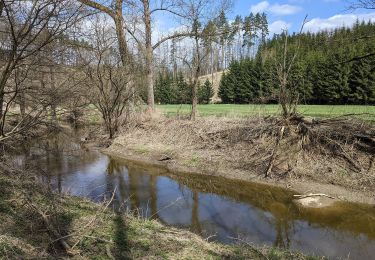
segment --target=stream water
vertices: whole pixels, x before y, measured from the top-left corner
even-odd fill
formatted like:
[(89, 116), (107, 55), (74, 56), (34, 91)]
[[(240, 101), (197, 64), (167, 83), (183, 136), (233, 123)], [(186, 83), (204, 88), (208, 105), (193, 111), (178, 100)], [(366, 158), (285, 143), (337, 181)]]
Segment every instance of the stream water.
[(97, 202), (108, 199), (115, 190), (114, 207), (135, 212), (145, 217), (155, 218), (166, 224), (188, 229), (212, 240), (228, 243), (236, 243), (239, 239), (253, 244), (275, 246), (301, 251), (308, 254), (327, 256), (331, 258), (375, 259), (375, 209), (373, 205), (358, 204), (341, 202), (324, 209), (301, 209), (292, 202), (294, 192), (270, 186), (216, 177), (187, 174), (174, 174), (163, 169), (129, 162), (103, 154), (94, 149), (87, 149), (79, 144), (79, 134), (71, 132), (59, 134), (46, 139), (37, 141), (23, 147), (22, 152), (14, 159), (21, 165), (27, 165), (38, 168), (43, 174), (43, 179), (51, 183), (58, 192), (67, 192), (74, 195), (85, 197)]

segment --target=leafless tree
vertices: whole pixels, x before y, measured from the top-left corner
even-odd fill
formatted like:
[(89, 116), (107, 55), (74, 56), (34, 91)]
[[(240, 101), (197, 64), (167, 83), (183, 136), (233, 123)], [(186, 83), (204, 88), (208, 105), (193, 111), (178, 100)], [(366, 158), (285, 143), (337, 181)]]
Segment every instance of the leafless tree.
[(23, 93), (24, 95), (25, 84), (33, 84), (32, 80), (28, 80), (29, 71), (35, 68), (36, 59), (37, 55), (44, 51), (46, 47), (73, 27), (76, 22), (80, 19), (81, 11), (81, 7), (71, 0), (40, 0), (30, 1), (0, 0), (0, 36), (2, 40), (0, 48), (3, 56), (0, 62), (0, 141), (10, 138), (14, 135), (22, 132), (36, 123), (36, 119), (45, 109), (42, 104), (36, 104), (27, 117), (25, 117), (13, 127), (5, 130), (7, 115), (12, 104), (18, 99), (23, 104)]
[(186, 13), (182, 12), (180, 8), (182, 5), (180, 0), (157, 0), (153, 1), (147, 0), (116, 0), (114, 5), (105, 6), (98, 1), (88, 0), (78, 0), (81, 2), (110, 16), (113, 20), (115, 24), (117, 38), (123, 66), (129, 66), (132, 62), (129, 52), (129, 47), (127, 43), (127, 35), (130, 35), (135, 42), (143, 58), (145, 66), (147, 91), (147, 102), (149, 111), (154, 111), (154, 53), (156, 49), (169, 40), (184, 37), (193, 35), (190, 31), (181, 31), (168, 34), (157, 40), (153, 39), (152, 29), (153, 21), (152, 16), (158, 12), (166, 12), (178, 17), (185, 17)]
[[(290, 86), (290, 75), (292, 71), (295, 67), (296, 63), (298, 57), (301, 44), (300, 38), (298, 39), (297, 44), (293, 49), (290, 48), (288, 40), (289, 38), (288, 31), (284, 30), (282, 37), (284, 38), (283, 44), (276, 55), (276, 75), (278, 80), (279, 86), (279, 103), (282, 108), (283, 117), (288, 118), (296, 113), (297, 105), (299, 101), (298, 95), (295, 94)], [(307, 21), (307, 16), (306, 16), (301, 27), (299, 35), (301, 35), (304, 27)]]
[(120, 124), (121, 118), (134, 95), (132, 91), (131, 80), (132, 70), (126, 67), (122, 66), (122, 60), (121, 55), (114, 46), (116, 40), (109, 31), (108, 24), (103, 20), (98, 19), (95, 24), (95, 31), (91, 50), (88, 55), (89, 59), (84, 62), (88, 65), (83, 66), (83, 70), (87, 77), (85, 81), (87, 92), (87, 97), (90, 101), (90, 103), (94, 104), (101, 114), (110, 139), (112, 139)]
[(124, 0), (116, 0), (111, 4), (107, 6), (103, 4), (98, 1), (86, 0), (78, 0), (82, 3), (90, 7), (109, 15), (112, 19), (115, 25), (117, 40), (121, 61), (123, 66), (127, 66), (130, 60), (130, 56), (128, 48), (126, 35), (125, 30), (127, 29), (127, 25), (124, 19), (123, 11), (124, 5), (123, 7)]
[(355, 0), (350, 2), (350, 9), (368, 9), (372, 10), (375, 9), (375, 0)]

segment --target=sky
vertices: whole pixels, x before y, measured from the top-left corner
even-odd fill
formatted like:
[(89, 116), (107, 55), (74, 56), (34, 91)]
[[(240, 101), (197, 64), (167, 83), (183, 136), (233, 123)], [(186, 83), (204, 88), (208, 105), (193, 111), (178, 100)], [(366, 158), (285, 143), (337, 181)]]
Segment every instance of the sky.
[(343, 26), (351, 26), (357, 19), (366, 21), (370, 20), (375, 22), (375, 10), (358, 10), (354, 11), (348, 10), (349, 2), (348, 0), (272, 0), (264, 1), (242, 0), (235, 0), (234, 5), (228, 16), (231, 20), (235, 15), (239, 14), (243, 16), (247, 15), (251, 12), (264, 12), (268, 15), (270, 33), (271, 37), (275, 33), (280, 33), (282, 29), (286, 28), (291, 32), (295, 32), (299, 31), (302, 23), (306, 15), (308, 16), (308, 22), (305, 26), (305, 31), (317, 32), (318, 30), (332, 29)]
[[(375, 10), (348, 10), (349, 5), (349, 1), (356, 1), (354, 0), (270, 0), (266, 1), (258, 0), (233, 0), (234, 4), (227, 16), (229, 20), (234, 20), (236, 15), (247, 16), (251, 12), (255, 13), (264, 11), (267, 15), (269, 23), (270, 37), (274, 34), (286, 29), (290, 32), (298, 32), (306, 15), (308, 16), (304, 31), (316, 32), (322, 30), (328, 30), (344, 26), (349, 27), (353, 25), (357, 19), (362, 20), (375, 22)], [(178, 26), (163, 13), (159, 13), (155, 20), (156, 24), (156, 31), (161, 34), (175, 30)]]

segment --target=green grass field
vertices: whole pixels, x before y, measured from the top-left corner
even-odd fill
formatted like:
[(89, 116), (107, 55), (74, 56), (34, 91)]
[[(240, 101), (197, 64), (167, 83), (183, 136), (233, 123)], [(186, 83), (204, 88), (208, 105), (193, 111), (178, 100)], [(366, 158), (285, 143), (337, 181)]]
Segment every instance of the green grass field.
[[(220, 104), (210, 104), (208, 105), (198, 105), (198, 110), (199, 116), (220, 116), (235, 117), (258, 116), (275, 115), (281, 113), (281, 109), (279, 105), (260, 105), (256, 104), (246, 105)], [(345, 105), (300, 105), (298, 108), (298, 112), (306, 116), (322, 118), (331, 117), (336, 117), (351, 114), (357, 114), (355, 116), (368, 121), (375, 121), (375, 106)], [(163, 113), (168, 116), (183, 115), (189, 114), (191, 110), (191, 105), (158, 105), (157, 108)]]

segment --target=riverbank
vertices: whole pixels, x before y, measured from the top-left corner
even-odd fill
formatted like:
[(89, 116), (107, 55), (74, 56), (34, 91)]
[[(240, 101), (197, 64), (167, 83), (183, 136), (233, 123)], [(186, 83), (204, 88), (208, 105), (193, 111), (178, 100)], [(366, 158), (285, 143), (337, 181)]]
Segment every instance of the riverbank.
[(0, 231), (0, 258), (9, 259), (53, 259), (57, 258), (110, 259), (249, 259), (316, 259), (310, 257), (273, 248), (235, 245), (225, 245), (217, 243), (212, 243), (188, 231), (165, 226), (154, 220), (141, 219), (133, 215), (113, 212), (110, 208), (111, 198), (101, 204), (95, 204), (85, 199), (52, 193), (49, 189), (36, 183), (34, 177), (29, 173), (22, 172), (15, 169), (5, 168), (3, 164), (0, 170)]
[[(123, 131), (104, 152), (130, 160), (161, 166), (172, 172), (192, 172), (196, 173), (270, 184), (294, 190), (300, 194), (313, 193), (323, 193), (344, 201), (367, 203), (375, 203), (373, 195), (375, 190), (375, 170), (371, 153), (356, 149), (350, 144), (342, 149), (346, 154), (349, 149), (355, 161), (350, 161), (345, 157), (336, 155), (327, 149), (320, 147), (304, 147), (302, 142), (296, 134), (289, 132), (281, 143), (275, 157), (273, 172), (265, 179), (265, 173), (276, 143), (277, 129), (271, 122), (272, 119), (256, 118), (247, 119), (235, 118), (199, 118), (195, 123), (185, 119), (167, 118), (162, 117), (137, 122)], [(349, 121), (347, 125), (328, 126), (337, 128), (337, 132), (343, 129), (357, 125)], [(324, 125), (323, 132), (336, 131)], [(355, 169), (352, 164), (360, 165), (361, 170)], [(370, 131), (375, 131), (370, 126)]]

